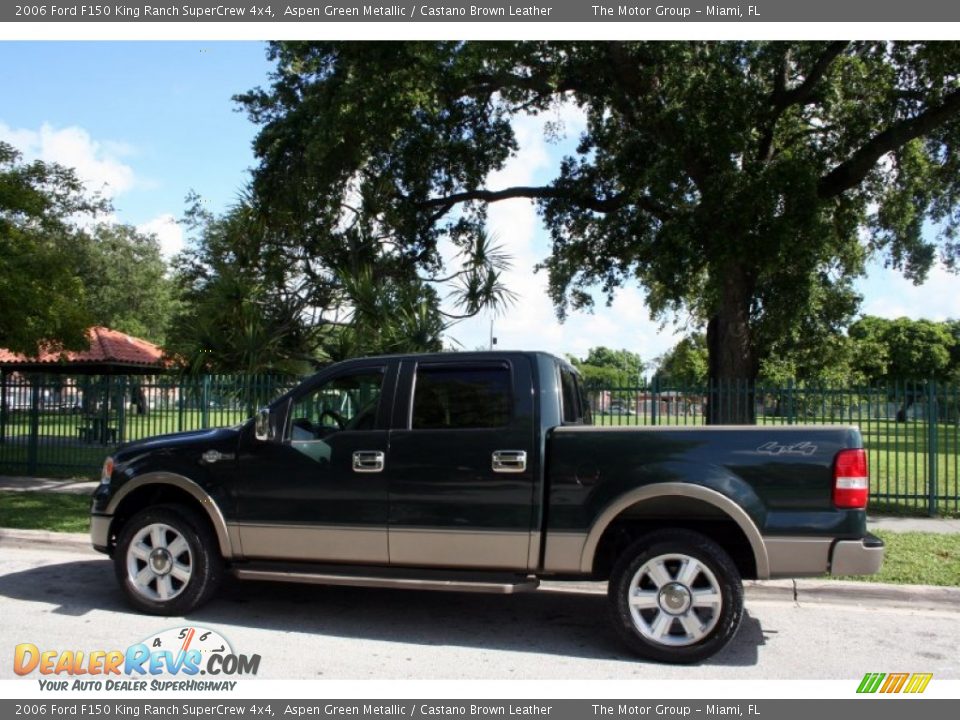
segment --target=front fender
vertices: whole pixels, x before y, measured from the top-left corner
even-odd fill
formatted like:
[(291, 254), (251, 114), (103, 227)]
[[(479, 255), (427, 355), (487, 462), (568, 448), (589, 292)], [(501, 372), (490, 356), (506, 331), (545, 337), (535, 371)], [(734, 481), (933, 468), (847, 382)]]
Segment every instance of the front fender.
[(152, 485), (165, 485), (174, 487), (187, 493), (197, 501), (210, 520), (216, 534), (223, 558), (235, 557), (234, 547), (224, 515), (212, 497), (197, 483), (186, 476), (166, 471), (153, 471), (136, 476), (124, 483), (110, 499), (104, 511), (106, 515), (113, 516), (124, 499), (139, 488)]

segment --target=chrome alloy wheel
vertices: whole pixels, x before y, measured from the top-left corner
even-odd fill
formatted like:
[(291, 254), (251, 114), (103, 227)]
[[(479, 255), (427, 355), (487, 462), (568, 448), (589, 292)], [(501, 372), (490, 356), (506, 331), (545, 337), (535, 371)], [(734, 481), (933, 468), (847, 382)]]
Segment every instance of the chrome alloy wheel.
[(638, 632), (649, 641), (666, 646), (677, 647), (692, 645), (708, 636), (719, 621), (723, 602), (719, 583), (713, 572), (698, 559), (684, 554), (664, 554), (652, 558), (637, 571), (630, 582), (627, 601), (632, 620)]
[(144, 598), (155, 601), (165, 601), (175, 598), (185, 589), (191, 578), (193, 567), (193, 558), (188, 542), (178, 530), (164, 523), (153, 523), (145, 526), (138, 531), (129, 544), (126, 557), (127, 575), (132, 588)]

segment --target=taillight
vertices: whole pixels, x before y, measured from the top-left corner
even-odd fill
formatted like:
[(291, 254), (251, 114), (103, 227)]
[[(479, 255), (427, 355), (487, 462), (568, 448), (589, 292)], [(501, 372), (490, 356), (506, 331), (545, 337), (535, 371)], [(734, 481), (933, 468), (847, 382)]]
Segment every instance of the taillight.
[(847, 509), (862, 509), (866, 508), (869, 496), (869, 476), (865, 449), (843, 449), (836, 455), (834, 466), (833, 502), (836, 507)]

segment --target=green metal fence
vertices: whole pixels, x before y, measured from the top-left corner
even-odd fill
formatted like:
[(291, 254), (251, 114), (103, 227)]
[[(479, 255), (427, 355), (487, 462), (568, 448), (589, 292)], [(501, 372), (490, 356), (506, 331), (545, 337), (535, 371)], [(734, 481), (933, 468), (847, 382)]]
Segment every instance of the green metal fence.
[(910, 511), (932, 515), (960, 513), (960, 385), (932, 382), (905, 382), (849, 388), (837, 388), (791, 384), (772, 386), (737, 383), (695, 388), (663, 386), (588, 389), (588, 396), (595, 425), (706, 425), (712, 401), (721, 417), (747, 418), (759, 425), (822, 424), (853, 424), (860, 428), (868, 455), (871, 474), (871, 506), (877, 509)]
[[(668, 386), (587, 388), (594, 424), (612, 426), (637, 425), (704, 425), (712, 412), (723, 417), (747, 418), (760, 425), (797, 424), (854, 424), (860, 427), (870, 460), (873, 507), (929, 514), (960, 515), (960, 386), (933, 382), (911, 382), (850, 388), (813, 387), (794, 384), (773, 386), (733, 383), (719, 387), (684, 387)], [(91, 476), (97, 473), (104, 457), (119, 443), (165, 433), (237, 424), (297, 383), (295, 379), (261, 376), (210, 375), (197, 377), (87, 376), (74, 377), (8, 374), (0, 386), (0, 474), (52, 476)]]
[(251, 416), (256, 409), (291, 388), (297, 381), (267, 376), (210, 375), (195, 377), (117, 375), (113, 376), (71, 376), (10, 374), (0, 384), (0, 474), (67, 476), (91, 475), (98, 472), (105, 456), (118, 444), (156, 435), (191, 430), (234, 425)]

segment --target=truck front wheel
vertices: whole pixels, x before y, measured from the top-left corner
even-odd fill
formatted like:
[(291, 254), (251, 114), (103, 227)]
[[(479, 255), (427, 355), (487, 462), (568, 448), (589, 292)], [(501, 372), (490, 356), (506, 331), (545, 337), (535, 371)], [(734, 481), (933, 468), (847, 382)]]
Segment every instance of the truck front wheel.
[(620, 557), (613, 568), (608, 587), (608, 593), (613, 623), (619, 634), (635, 653), (652, 660), (671, 663), (695, 663), (714, 655), (730, 641), (738, 629), (743, 614), (743, 588), (738, 570), (726, 552), (712, 540), (695, 532), (683, 530), (665, 530), (652, 533), (634, 542)]
[(213, 594), (221, 579), (223, 563), (216, 539), (208, 525), (198, 513), (188, 508), (175, 505), (164, 505), (146, 508), (129, 519), (120, 532), (114, 557), (115, 572), (129, 602), (139, 610), (156, 615), (184, 615), (202, 604)]

